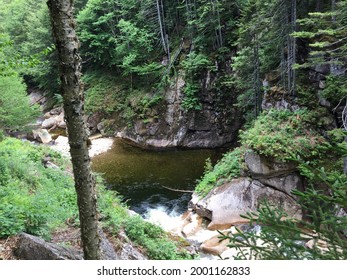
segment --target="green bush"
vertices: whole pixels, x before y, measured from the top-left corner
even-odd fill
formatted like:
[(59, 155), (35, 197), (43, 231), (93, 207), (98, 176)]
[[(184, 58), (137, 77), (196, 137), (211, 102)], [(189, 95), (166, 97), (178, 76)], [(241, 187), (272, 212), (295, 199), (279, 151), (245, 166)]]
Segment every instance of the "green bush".
[(0, 128), (9, 129), (16, 129), (20, 127), (23, 128), (23, 126), (33, 121), (38, 115), (39, 111), (37, 106), (30, 106), (28, 97), (26, 91), (26, 87), (22, 81), (19, 77), (15, 75), (9, 76), (2, 76), (0, 80), (0, 93), (1, 91), (0, 100)]
[(179, 250), (178, 248), (179, 244), (171, 240), (165, 232), (159, 227), (151, 223), (145, 221), (137, 215), (128, 219), (125, 224), (125, 229), (127, 236), (137, 244), (143, 246), (150, 259), (164, 260), (187, 259), (193, 258), (183, 249)]
[(45, 168), (42, 163), (42, 159), (47, 156), (51, 156), (51, 160), (57, 164), (62, 162), (61, 156), (44, 147), (40, 147), (15, 139), (7, 138), (0, 143), (0, 237), (7, 236), (23, 231), (47, 238), (52, 230), (62, 227), (67, 219), (73, 216), (77, 216), (76, 196), (72, 177), (63, 170), (49, 168)]
[(223, 158), (215, 165), (212, 170), (210, 161), (207, 161), (204, 174), (202, 178), (196, 187), (195, 191), (199, 196), (203, 197), (207, 195), (212, 189), (223, 184), (223, 183), (239, 176), (242, 165), (242, 161), (244, 156), (244, 149), (240, 148), (236, 148), (231, 152), (224, 154)]
[(332, 147), (329, 143), (323, 136), (319, 134), (317, 129), (324, 124), (320, 122), (325, 120), (319, 112), (309, 111), (305, 109), (301, 109), (293, 112), (286, 110), (272, 110), (262, 113), (255, 121), (252, 127), (245, 131), (241, 131), (240, 136), (243, 146), (252, 149), (258, 153), (284, 161), (290, 159), (294, 155), (299, 155), (304, 159), (323, 156)]

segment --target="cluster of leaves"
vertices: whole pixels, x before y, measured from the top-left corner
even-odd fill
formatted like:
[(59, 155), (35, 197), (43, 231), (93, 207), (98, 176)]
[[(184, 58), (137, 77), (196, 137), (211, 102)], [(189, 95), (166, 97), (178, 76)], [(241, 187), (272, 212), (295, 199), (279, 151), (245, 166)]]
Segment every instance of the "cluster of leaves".
[(276, 110), (272, 109), (264, 112), (255, 120), (252, 127), (245, 131), (241, 132), (240, 137), (243, 145), (254, 150), (258, 153), (284, 161), (290, 159), (294, 155), (299, 155), (306, 159), (314, 157), (319, 157), (326, 153), (331, 147), (328, 141), (321, 135), (317, 132), (316, 128), (325, 124), (320, 123), (325, 120), (320, 114), (321, 112), (310, 111), (305, 109), (301, 109), (293, 112), (288, 110)]
[(203, 177), (197, 185), (195, 191), (199, 196), (203, 197), (207, 195), (212, 189), (221, 185), (226, 182), (231, 180), (239, 176), (242, 168), (242, 164), (244, 156), (244, 149), (240, 148), (236, 148), (231, 152), (224, 154), (223, 158), (213, 167), (212, 166), (210, 160), (206, 160), (205, 171)]
[[(114, 112), (119, 105), (117, 96), (118, 97), (120, 90), (119, 86), (114, 78), (109, 75), (105, 74), (101, 76), (93, 72), (91, 72), (83, 76), (83, 81), (86, 85), (85, 104), (86, 112), (91, 113), (99, 112), (107, 114)], [(107, 106), (104, 105), (107, 104)]]
[[(308, 259), (315, 260), (319, 259), (328, 260), (334, 260), (339, 259), (344, 261), (347, 257), (347, 217), (346, 213), (347, 205), (346, 189), (347, 183), (347, 176), (337, 172), (327, 172), (323, 169), (314, 169), (307, 163), (301, 162), (300, 167), (308, 177), (311, 186), (304, 192), (296, 190), (292, 193), (298, 197), (298, 202), (302, 208), (305, 215), (303, 220), (298, 220), (287, 215), (282, 209), (273, 207), (266, 202), (258, 209), (257, 213), (249, 213), (243, 217), (249, 220), (249, 224), (252, 228), (256, 224), (261, 226), (260, 232), (252, 231), (244, 232), (240, 230), (234, 235), (222, 235), (220, 239), (226, 239), (230, 241), (229, 247), (236, 248), (238, 252), (236, 258), (246, 260), (251, 259), (284, 260), (299, 260)], [(324, 185), (324, 189), (317, 189), (317, 184)]]
[(168, 234), (163, 231), (160, 227), (153, 224), (145, 221), (138, 216), (133, 216), (126, 222), (125, 227), (125, 231), (128, 237), (132, 239), (136, 244), (143, 246), (146, 252), (151, 259), (166, 260), (189, 259), (193, 258), (183, 249), (179, 249), (180, 245), (180, 241), (174, 241), (169, 238)]
[(23, 63), (31, 60), (23, 60), (13, 49), (13, 42), (8, 35), (0, 33), (0, 90), (1, 94), (0, 99), (0, 129), (14, 129), (27, 124), (32, 121), (38, 116), (39, 112), (38, 106), (31, 106), (26, 91), (26, 87), (22, 79), (19, 75), (19, 71), (24, 68)]
[(28, 81), (37, 83), (42, 88), (48, 91), (52, 94), (57, 93), (59, 85), (58, 82), (57, 64), (53, 44), (53, 39), (51, 35), (49, 14), (47, 5), (45, 0), (20, 0), (12, 1), (0, 0), (0, 4), (2, 8), (0, 15), (0, 23), (1, 21), (0, 31), (8, 35), (13, 41), (12, 49), (15, 49), (19, 57), (19, 59), (12, 55), (8, 58), (15, 58), (22, 68), (18, 71), (22, 74), (25, 74)]

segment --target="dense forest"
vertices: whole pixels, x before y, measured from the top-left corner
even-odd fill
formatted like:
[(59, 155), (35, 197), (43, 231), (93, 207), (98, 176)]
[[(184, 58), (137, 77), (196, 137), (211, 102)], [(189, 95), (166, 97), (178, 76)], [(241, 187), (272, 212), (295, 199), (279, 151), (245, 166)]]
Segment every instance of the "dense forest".
[[(89, 156), (81, 151), (88, 151), (88, 137), (92, 134), (121, 138), (144, 149), (195, 148), (228, 148), (216, 165), (207, 159), (204, 173), (197, 183), (189, 208), (190, 222), (197, 218), (209, 221), (208, 230), (218, 230), (219, 238), (237, 259), (347, 259), (347, 0), (174, 0), (74, 0), (70, 24), (71, 29), (65, 39), (59, 29), (59, 5), (70, 7), (70, 1), (25, 0), (0, 0), (0, 241), (23, 232), (52, 241), (59, 230), (81, 229), (85, 259), (107, 258), (99, 252), (105, 237), (113, 241), (114, 256), (121, 259), (197, 259), (199, 252), (192, 250), (185, 231), (178, 237), (134, 215), (130, 215), (126, 204), (114, 193), (105, 188), (105, 182), (100, 175), (90, 175)], [(72, 161), (45, 145), (37, 145), (14, 137), (29, 139), (37, 119), (57, 108), (64, 108)], [(89, 199), (94, 208), (94, 236), (84, 224), (81, 194), (89, 192)], [(121, 255), (125, 243), (141, 249), (130, 257)], [(224, 205), (218, 196), (229, 197), (234, 202), (221, 210), (213, 207)], [(41, 98), (36, 102), (29, 104), (29, 94), (39, 91)], [(76, 43), (68, 59), (64, 46), (72, 42)], [(80, 116), (79, 123), (72, 124), (75, 115)], [(89, 184), (93, 186), (87, 190), (82, 187)], [(47, 161), (54, 165), (47, 168)]]

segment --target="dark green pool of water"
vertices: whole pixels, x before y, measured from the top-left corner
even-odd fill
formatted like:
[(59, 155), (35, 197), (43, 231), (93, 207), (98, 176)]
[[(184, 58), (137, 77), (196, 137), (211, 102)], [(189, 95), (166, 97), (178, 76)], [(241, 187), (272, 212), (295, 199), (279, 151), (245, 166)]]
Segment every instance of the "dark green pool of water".
[(182, 190), (193, 190), (197, 181), (203, 175), (206, 159), (210, 157), (213, 163), (220, 157), (221, 151), (204, 149), (202, 150), (180, 150), (158, 151), (150, 151), (135, 147), (116, 139), (111, 150), (93, 158), (93, 170), (102, 174), (110, 188), (117, 191), (125, 200), (131, 209), (143, 215), (149, 209), (159, 207), (165, 207), (167, 212), (182, 212), (186, 210), (187, 204), (191, 197), (191, 193), (184, 193), (170, 190), (167, 188)]

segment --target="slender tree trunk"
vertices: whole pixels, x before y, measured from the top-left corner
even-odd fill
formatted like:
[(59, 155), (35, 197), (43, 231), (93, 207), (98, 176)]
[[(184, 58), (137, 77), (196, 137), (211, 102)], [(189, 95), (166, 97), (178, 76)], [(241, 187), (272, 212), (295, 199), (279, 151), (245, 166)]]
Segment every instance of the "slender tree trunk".
[(100, 237), (98, 233), (98, 218), (96, 204), (95, 180), (91, 170), (87, 143), (88, 137), (85, 123), (83, 118), (84, 114), (84, 108), (83, 85), (81, 81), (81, 60), (78, 52), (79, 42), (75, 32), (75, 22), (73, 18), (72, 7), (72, 0), (48, 0), (47, 4), (49, 8), (53, 32), (55, 43), (58, 53), (60, 64), (61, 93), (63, 97), (64, 109), (68, 132), (70, 149), (76, 188), (81, 231), (81, 236), (85, 259), (100, 259)]
[(166, 42), (165, 35), (164, 27), (163, 23), (162, 14), (160, 6), (159, 0), (156, 0), (156, 4), (157, 10), (158, 20), (160, 31), (162, 44), (164, 49), (165, 53), (168, 53)]
[(259, 47), (258, 38), (257, 34), (254, 34), (253, 39), (254, 46), (253, 47), (254, 64), (253, 81), (253, 85), (255, 93), (254, 100), (255, 98), (255, 116), (259, 115), (261, 111), (261, 89), (259, 71), (260, 71), (259, 52)]
[(336, 0), (332, 0), (331, 3), (331, 9), (333, 14), (332, 15), (332, 21), (335, 25), (336, 21), (336, 13), (335, 15), (336, 11)]
[[(296, 94), (296, 71), (294, 67), (294, 66), (296, 63), (297, 58), (296, 57), (296, 50), (297, 46), (296, 37), (291, 35), (292, 45), (292, 58), (291, 65), (292, 77), (292, 81), (291, 92), (294, 97)], [(296, 30), (297, 10), (297, 5), (296, 0), (292, 0), (292, 4), (291, 6), (292, 10), (291, 12), (292, 16), (291, 18), (292, 32), (295, 32)]]

